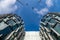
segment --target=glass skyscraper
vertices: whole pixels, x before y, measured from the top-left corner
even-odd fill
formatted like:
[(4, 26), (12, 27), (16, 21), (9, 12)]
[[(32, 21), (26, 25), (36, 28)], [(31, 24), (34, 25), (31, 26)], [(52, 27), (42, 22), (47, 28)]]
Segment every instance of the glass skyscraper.
[(43, 40), (60, 40), (60, 13), (49, 13), (43, 17), (40, 22), (40, 35), (42, 39)]
[(17, 14), (2, 14), (4, 15), (0, 15), (0, 40), (23, 40), (25, 35), (24, 24), (24, 23), (21, 17), (16, 15)]

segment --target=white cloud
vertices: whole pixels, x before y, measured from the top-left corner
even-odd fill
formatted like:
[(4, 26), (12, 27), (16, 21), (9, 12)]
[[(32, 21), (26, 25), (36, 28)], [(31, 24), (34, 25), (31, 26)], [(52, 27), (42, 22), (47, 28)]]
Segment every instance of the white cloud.
[(48, 8), (49, 7), (53, 6), (53, 2), (52, 1), (54, 0), (46, 0), (46, 4)]
[(49, 9), (52, 5), (53, 7), (53, 2), (52, 1), (54, 0), (46, 0), (46, 2), (45, 2), (47, 6), (48, 7), (43, 8), (40, 10), (39, 10), (36, 8), (34, 8), (34, 11), (40, 15), (44, 16), (46, 14), (49, 12)]
[(44, 15), (49, 11), (48, 8), (44, 8), (39, 11), (36, 12), (39, 14)]
[(38, 11), (39, 10), (35, 8), (34, 10), (40, 15), (44, 15), (49, 11), (48, 8), (44, 8)]
[(3, 0), (1, 1), (0, 2), (0, 14), (10, 13), (16, 10), (17, 8), (16, 4), (15, 6), (16, 0)]
[(35, 9), (33, 10), (37, 12), (39, 10), (37, 8), (33, 8)]

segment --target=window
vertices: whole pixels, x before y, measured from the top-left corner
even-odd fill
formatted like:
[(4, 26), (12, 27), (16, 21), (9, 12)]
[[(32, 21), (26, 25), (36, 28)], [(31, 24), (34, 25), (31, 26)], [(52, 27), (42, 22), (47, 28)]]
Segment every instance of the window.
[(15, 17), (19, 22), (21, 19), (21, 17), (15, 15)]
[(47, 24), (46, 27), (50, 29), (51, 25), (49, 24)]
[(12, 26), (16, 23), (12, 20), (10, 20), (6, 23)]
[(42, 22), (45, 22), (45, 19), (41, 19)]
[(9, 20), (9, 18), (5, 18), (4, 21), (7, 22), (5, 21)]
[(54, 18), (58, 19), (60, 17), (57, 16)]
[(15, 30), (17, 27), (17, 26), (13, 20), (9, 20), (8, 23), (11, 27), (13, 29), (11, 30)]
[(12, 17), (12, 19), (17, 19), (14, 17)]
[(1, 33), (3, 37), (4, 37), (12, 31), (8, 25), (3, 22), (0, 22), (0, 35)]
[(52, 19), (51, 18), (50, 23), (55, 23), (55, 21), (56, 20)]
[(52, 18), (50, 16), (46, 16), (44, 17), (45, 21), (48, 21)]
[(20, 22), (16, 19), (15, 18), (16, 23), (18, 23)]
[(45, 19), (47, 20), (45, 21), (49, 21), (51, 18), (52, 17), (49, 17)]
[(17, 19), (20, 21), (21, 19), (18, 17)]
[(60, 35), (60, 24), (57, 24), (54, 28), (54, 30), (58, 32)]
[(8, 25), (3, 22), (1, 22), (0, 25), (0, 30), (1, 30), (5, 29)]
[(57, 22), (53, 19), (50, 20), (51, 25), (53, 25), (53, 27), (56, 23)]

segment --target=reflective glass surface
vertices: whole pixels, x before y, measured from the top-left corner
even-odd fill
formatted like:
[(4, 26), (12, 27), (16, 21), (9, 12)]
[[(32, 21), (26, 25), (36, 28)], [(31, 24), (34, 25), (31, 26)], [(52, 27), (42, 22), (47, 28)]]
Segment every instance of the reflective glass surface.
[(60, 24), (57, 24), (54, 28), (54, 30), (58, 32), (60, 35)]

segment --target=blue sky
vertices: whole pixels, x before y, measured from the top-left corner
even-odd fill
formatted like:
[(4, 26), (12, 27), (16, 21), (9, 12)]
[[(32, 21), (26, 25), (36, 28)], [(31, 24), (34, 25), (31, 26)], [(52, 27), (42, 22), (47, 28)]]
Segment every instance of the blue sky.
[[(5, 13), (10, 13), (11, 11), (13, 11), (13, 13), (15, 13), (23, 18), (22, 19), (24, 20), (24, 23), (25, 23), (25, 29), (26, 31), (39, 31), (39, 24), (41, 19), (43, 15), (44, 16), (45, 14), (49, 12), (60, 12), (59, 8), (60, 9), (60, 0), (48, 0), (48, 1), (47, 0), (20, 0), (22, 4), (19, 3), (18, 1), (15, 1), (15, 0), (12, 1), (12, 0), (10, 0), (11, 2), (10, 3), (11, 3), (8, 7), (6, 7), (6, 4), (3, 6), (6, 7), (6, 8), (3, 8), (3, 12), (5, 12)], [(9, 11), (8, 12), (4, 10), (5, 9), (7, 8), (7, 10), (9, 9)], [(0, 14), (2, 11), (0, 10)], [(7, 3), (6, 1), (5, 3)], [(14, 7), (12, 7), (13, 5)], [(2, 5), (2, 4), (0, 3)], [(11, 4), (13, 4), (11, 5)], [(22, 4), (24, 4), (22, 5)], [(1, 7), (0, 8), (1, 9)], [(12, 10), (12, 9), (14, 9)], [(7, 1), (7, 0), (6, 0)], [(15, 4), (15, 5), (14, 4)], [(17, 7), (16, 7), (17, 6)], [(12, 7), (12, 8), (11, 8)], [(10, 10), (11, 9), (11, 10)]]
[[(25, 23), (25, 27), (26, 31), (38, 31), (39, 29), (39, 25), (40, 21), (39, 23), (41, 16), (42, 15), (38, 15), (32, 8), (32, 7), (36, 8), (41, 9), (40, 6), (38, 6), (40, 3), (39, 4), (37, 0), (32, 0), (34, 1), (30, 0), (25, 0), (27, 1), (24, 0), (20, 1), (24, 4), (23, 7), (21, 6), (22, 7), (15, 12), (22, 17)], [(28, 5), (25, 4), (28, 3)], [(38, 4), (38, 5), (37, 6), (37, 4)], [(19, 5), (18, 4), (18, 6), (19, 6)], [(39, 18), (39, 16), (40, 16), (40, 17)]]
[[(46, 2), (46, 0), (41, 0), (40, 3), (39, 0), (20, 0), (24, 5), (21, 5), (19, 9), (17, 9), (16, 13), (18, 14), (19, 16), (21, 16), (23, 19), (25, 23), (25, 29), (26, 29), (26, 31), (38, 31), (39, 30), (39, 24), (42, 17), (42, 16), (41, 14), (39, 14), (33, 10), (32, 7), (37, 8), (38, 10), (40, 10), (46, 7), (47, 8), (47, 6), (45, 2)], [(50, 7), (48, 8), (49, 11), (48, 11), (47, 14), (48, 12), (60, 12), (59, 8), (60, 9), (60, 6), (59, 6), (60, 4), (59, 3), (60, 3), (60, 1), (59, 0), (56, 0), (56, 1), (55, 0), (52, 0), (53, 6)], [(28, 3), (28, 5), (25, 4)], [(19, 3), (18, 3), (19, 4)], [(18, 6), (19, 6), (19, 5)]]

